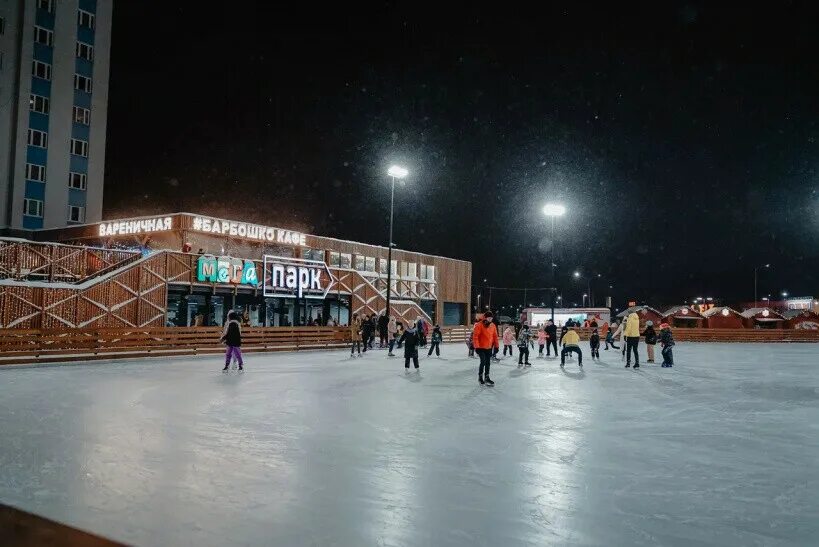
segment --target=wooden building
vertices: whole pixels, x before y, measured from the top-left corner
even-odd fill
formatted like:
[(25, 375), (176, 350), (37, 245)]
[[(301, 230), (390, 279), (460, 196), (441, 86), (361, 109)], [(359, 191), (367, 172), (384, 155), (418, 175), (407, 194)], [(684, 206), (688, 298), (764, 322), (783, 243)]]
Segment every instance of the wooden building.
[(671, 308), (662, 313), (662, 321), (668, 323), (673, 327), (682, 328), (703, 328), (705, 321), (705, 317), (698, 311), (688, 306), (680, 305)]
[[(221, 325), (229, 309), (241, 311), (252, 326), (292, 325), (320, 317), (347, 325), (352, 314), (381, 314), (386, 308), (388, 248), (308, 234), (293, 230), (185, 213), (117, 220), (33, 232), (30, 240), (0, 238), (0, 327), (26, 328), (162, 326)], [(399, 249), (393, 249), (391, 269), (391, 312), (405, 324), (420, 317), (444, 325), (467, 324), (470, 300), (471, 262)], [(265, 266), (265, 257), (279, 269), (314, 270), (313, 282), (322, 289), (309, 295), (291, 288), (270, 286), (270, 266)]]
[(738, 329), (745, 328), (744, 318), (739, 312), (729, 307), (723, 306), (719, 306), (708, 309), (703, 313), (706, 328), (715, 329)]
[(766, 307), (754, 308), (744, 310), (741, 314), (746, 328), (759, 328), (780, 329), (785, 327), (785, 319), (781, 314), (774, 310)]
[(786, 328), (808, 330), (819, 330), (819, 315), (811, 309), (792, 309), (782, 313), (786, 320), (785, 324)]
[(618, 322), (621, 322), (627, 318), (631, 313), (636, 312), (640, 320), (641, 329), (644, 328), (646, 322), (650, 320), (657, 326), (661, 323), (663, 318), (661, 313), (657, 310), (649, 306), (642, 305), (640, 306), (633, 306), (617, 314)]

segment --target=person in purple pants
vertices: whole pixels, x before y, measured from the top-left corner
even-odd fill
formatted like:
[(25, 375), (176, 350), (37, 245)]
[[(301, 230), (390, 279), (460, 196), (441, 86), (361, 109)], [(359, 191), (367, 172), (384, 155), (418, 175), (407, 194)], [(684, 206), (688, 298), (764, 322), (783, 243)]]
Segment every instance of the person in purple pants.
[(220, 341), (227, 345), (225, 357), (225, 365), (222, 371), (228, 371), (230, 366), (231, 361), (234, 355), (238, 362), (238, 370), (243, 372), (243, 361), (241, 351), (241, 328), (238, 319), (238, 314), (234, 311), (228, 312), (228, 321), (226, 325)]

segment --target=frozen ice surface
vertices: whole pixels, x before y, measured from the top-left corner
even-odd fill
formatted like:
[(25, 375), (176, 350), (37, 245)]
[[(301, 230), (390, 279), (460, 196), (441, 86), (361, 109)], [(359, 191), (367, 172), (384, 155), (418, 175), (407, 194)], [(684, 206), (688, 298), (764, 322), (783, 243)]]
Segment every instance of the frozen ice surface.
[(141, 545), (339, 545), (343, 546), (490, 545), (819, 545), (819, 362), (816, 344), (677, 344), (674, 370), (647, 365), (638, 371), (624, 369), (618, 351), (603, 351), (601, 364), (587, 358), (582, 372), (572, 360), (562, 372), (555, 361), (533, 359), (533, 368), (520, 371), (508, 359), (493, 367), (494, 389), (477, 385), (477, 360), (467, 360), (463, 344), (443, 346), (445, 360), (423, 359), (420, 376), (404, 374), (402, 358), (388, 359), (382, 350), (351, 361), (343, 351), (247, 355), (247, 373), (222, 375), (219, 357), (0, 369), (0, 501), (113, 538)]

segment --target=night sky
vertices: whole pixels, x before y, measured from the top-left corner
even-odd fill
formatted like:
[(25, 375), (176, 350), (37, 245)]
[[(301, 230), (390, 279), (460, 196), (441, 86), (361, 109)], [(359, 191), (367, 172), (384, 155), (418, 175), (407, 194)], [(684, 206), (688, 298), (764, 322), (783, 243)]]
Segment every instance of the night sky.
[[(314, 2), (295, 12), (271, 2), (237, 2), (221, 11), (199, 2), (172, 3), (153, 1), (115, 2), (104, 214), (109, 218), (183, 210), (259, 222), (368, 243), (387, 243), (390, 186), (385, 171), (392, 161), (405, 165), (412, 174), (396, 191), (396, 243), (401, 248), (472, 260), (476, 285), (548, 286), (549, 225), (540, 208), (549, 200), (564, 202), (570, 212), (557, 223), (558, 281), (567, 302), (579, 301), (584, 286), (569, 279), (573, 270), (600, 276), (595, 292), (603, 295), (613, 283), (616, 307), (633, 298), (659, 306), (705, 295), (731, 302), (753, 299), (753, 266), (772, 263), (760, 276), (760, 293), (819, 295), (819, 46), (816, 8), (791, 2), (757, 11), (748, 4), (731, 9), (695, 4), (608, 9), (562, 5), (533, 12), (533, 6), (493, 3), (490, 9), (413, 2), (327, 9)], [(493, 304), (520, 302), (523, 297), (495, 292)]]

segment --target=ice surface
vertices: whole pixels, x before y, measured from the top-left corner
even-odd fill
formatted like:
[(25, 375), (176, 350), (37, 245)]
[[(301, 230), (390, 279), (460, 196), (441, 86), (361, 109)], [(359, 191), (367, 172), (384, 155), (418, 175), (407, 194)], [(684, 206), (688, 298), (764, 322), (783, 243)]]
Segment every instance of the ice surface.
[(116, 539), (141, 545), (391, 545), (818, 545), (819, 537), (819, 344), (677, 344), (674, 370), (645, 365), (640, 371), (624, 370), (618, 351), (603, 352), (601, 364), (587, 358), (582, 372), (573, 360), (562, 372), (554, 361), (534, 359), (531, 370), (518, 370), (509, 359), (493, 367), (494, 389), (477, 385), (476, 360), (466, 359), (463, 344), (444, 346), (445, 360), (423, 359), (421, 376), (403, 374), (403, 360), (375, 352), (351, 362), (342, 351), (248, 355), (246, 374), (223, 375), (218, 357), (0, 369), (0, 501)]

